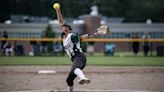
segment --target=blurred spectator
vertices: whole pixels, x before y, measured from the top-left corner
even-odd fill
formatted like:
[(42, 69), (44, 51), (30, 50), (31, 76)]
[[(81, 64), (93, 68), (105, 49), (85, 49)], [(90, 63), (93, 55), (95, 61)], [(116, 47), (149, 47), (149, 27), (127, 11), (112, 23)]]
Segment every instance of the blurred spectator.
[(42, 41), (41, 44), (41, 45), (40, 49), (43, 56), (46, 56), (47, 54), (48, 49), (47, 44), (47, 42), (46, 41)]
[[(2, 41), (1, 48), (3, 55), (5, 55), (5, 50), (4, 45), (5, 45), (7, 41)], [(8, 38), (8, 34), (6, 30), (5, 29), (2, 35), (2, 38)]]
[[(150, 42), (146, 41), (145, 42), (144, 40), (143, 45), (144, 56), (147, 56), (150, 48)], [(146, 40), (150, 39), (150, 35), (147, 33), (145, 33), (142, 38), (145, 40)]]
[(87, 48), (87, 54), (88, 52), (91, 57), (94, 53), (94, 45), (93, 47), (94, 43), (95, 42), (89, 42)]
[(12, 43), (6, 42), (4, 46), (5, 54), (7, 56), (13, 56), (14, 54), (14, 46), (12, 45), (10, 44)]
[[(46, 56), (48, 51), (48, 46), (47, 41), (42, 41), (41, 43), (40, 50), (43, 56)], [(45, 35), (46, 35), (45, 31), (43, 31), (42, 36), (42, 38), (46, 38)]]
[(6, 38), (8, 38), (8, 32), (5, 30), (3, 33), (3, 37)]
[[(138, 54), (139, 50), (139, 42), (137, 41), (133, 42), (132, 43), (132, 49), (135, 56)], [(138, 39), (139, 38), (138, 33), (135, 33), (132, 38), (133, 39)]]
[(24, 49), (23, 45), (16, 45), (14, 51), (15, 51), (15, 55), (20, 56), (26, 55), (24, 53)]
[(106, 43), (104, 49), (104, 53), (105, 55), (109, 55), (114, 56), (116, 46), (114, 44), (110, 43)]
[(63, 54), (63, 47), (61, 43), (59, 42), (55, 42), (53, 45), (53, 51), (55, 55), (62, 54)]
[(34, 55), (39, 55), (40, 53), (40, 49), (38, 43), (35, 41), (30, 41), (32, 48), (31, 54), (32, 52), (33, 54)]

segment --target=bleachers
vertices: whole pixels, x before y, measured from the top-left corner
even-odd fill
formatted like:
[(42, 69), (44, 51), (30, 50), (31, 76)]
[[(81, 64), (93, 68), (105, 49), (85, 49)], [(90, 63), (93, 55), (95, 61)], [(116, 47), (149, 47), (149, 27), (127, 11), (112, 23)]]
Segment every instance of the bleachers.
[[(143, 38), (142, 37), (144, 34), (144, 32), (112, 32), (114, 33), (110, 33), (112, 34), (108, 36), (102, 36), (102, 38), (131, 38), (133, 35), (138, 34), (139, 38)], [(153, 38), (164, 38), (164, 32), (149, 32), (150, 37)]]
[[(130, 24), (126, 23), (128, 24), (123, 23), (125, 24), (109, 24), (110, 29), (111, 27), (112, 34), (108, 36), (100, 36), (103, 38), (129, 38), (133, 36), (133, 35), (137, 33), (139, 37), (142, 37), (145, 32), (150, 33), (148, 34), (152, 37), (150, 38), (164, 38), (164, 24), (152, 24), (148, 25), (144, 24), (140, 23), (142, 24), (137, 23), (139, 24), (134, 23)], [(48, 24), (0, 24), (0, 38), (2, 35), (2, 33), (5, 29), (8, 33), (9, 37), (14, 38), (41, 38), (42, 34), (42, 33), (45, 29), (47, 25)], [(75, 25), (71, 24), (74, 30), (73, 31), (80, 34), (85, 33), (85, 29), (82, 27), (85, 25)], [(59, 25), (51, 24), (53, 25), (51, 25), (54, 32), (56, 32), (57, 37), (60, 36), (60, 30), (61, 30)]]
[[(37, 32), (8, 32), (8, 36), (11, 38), (41, 38), (42, 34), (43, 33)], [(143, 38), (142, 37), (144, 34), (144, 32), (112, 32), (110, 35), (106, 36), (101, 36), (101, 38), (131, 38), (134, 34), (138, 34), (139, 38)], [(149, 32), (150, 37), (153, 38), (164, 38), (164, 32)], [(55, 35), (60, 36), (60, 34), (58, 33)], [(3, 36), (1, 35), (0, 35), (1, 38)]]
[[(110, 24), (111, 31), (112, 31), (110, 35), (106, 36), (103, 36), (102, 34), (101, 38), (131, 38), (136, 34), (138, 34), (139, 38), (143, 38), (142, 37), (145, 32), (149, 33), (150, 37), (152, 38), (163, 39), (164, 37), (164, 24), (153, 24), (149, 25), (143, 24)], [(47, 25), (48, 24), (9, 24), (11, 25), (4, 24), (0, 24), (0, 38), (2, 37), (2, 33), (5, 29), (8, 33), (8, 37), (11, 38), (24, 38), (26, 39), (21, 41), (17, 39), (18, 40), (12, 40), (13, 44), (20, 45), (24, 46), (25, 52), (27, 55), (31, 49), (30, 40), (25, 38), (40, 38), (41, 38), (43, 33)], [(110, 39), (113, 43), (115, 41), (116, 46), (117, 44), (117, 50), (120, 51), (129, 51), (131, 46), (132, 45), (126, 42), (128, 41), (120, 42)], [(83, 32), (84, 34), (85, 32), (85, 28), (84, 30), (83, 25), (73, 25), (71, 24), (74, 30), (74, 32), (79, 33)], [(61, 30), (59, 25), (51, 25), (53, 30), (54, 33), (55, 31), (55, 37), (57, 38), (61, 36), (60, 34), (60, 30)], [(102, 51), (104, 46), (103, 43), (97, 42), (95, 44), (95, 49)], [(152, 50), (155, 51), (157, 46), (163, 45), (163, 42), (158, 42), (160, 41), (152, 43), (153, 46)], [(40, 40), (37, 40), (39, 44), (40, 44)], [(142, 50), (142, 43), (140, 47)], [(100, 46), (98, 45), (103, 44)], [(55, 40), (54, 38), (53, 42)], [(98, 52), (100, 51), (96, 51)]]
[(12, 38), (41, 38), (42, 34), (43, 33), (35, 32), (8, 32), (8, 36)]

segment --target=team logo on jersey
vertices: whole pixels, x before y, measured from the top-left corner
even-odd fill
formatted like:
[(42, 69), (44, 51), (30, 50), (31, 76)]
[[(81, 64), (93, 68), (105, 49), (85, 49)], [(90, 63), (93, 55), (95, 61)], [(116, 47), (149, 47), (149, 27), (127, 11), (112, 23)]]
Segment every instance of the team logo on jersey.
[(72, 45), (68, 44), (64, 46), (64, 49), (67, 49), (71, 47), (71, 46)]

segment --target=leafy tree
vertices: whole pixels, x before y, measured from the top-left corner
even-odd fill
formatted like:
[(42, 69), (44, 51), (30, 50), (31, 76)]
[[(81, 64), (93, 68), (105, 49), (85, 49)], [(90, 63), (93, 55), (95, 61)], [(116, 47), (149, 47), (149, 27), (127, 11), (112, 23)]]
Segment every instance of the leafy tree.
[(124, 21), (131, 22), (143, 22), (147, 21), (145, 20), (149, 18), (151, 19), (155, 22), (161, 22), (163, 21), (164, 23), (164, 18), (162, 16), (164, 15), (162, 11), (164, 10), (164, 6), (162, 5), (164, 2), (163, 0), (131, 0), (130, 2), (130, 6), (128, 10), (126, 12), (125, 18), (126, 20)]
[[(55, 34), (52, 30), (51, 26), (49, 25), (46, 27), (45, 38), (54, 38), (55, 36)], [(48, 48), (48, 52), (50, 52), (50, 54), (53, 50), (53, 42), (47, 42)]]
[(56, 18), (56, 14), (54, 9), (52, 8), (53, 4), (53, 3), (57, 2), (61, 4), (61, 7), (63, 15), (66, 18), (75, 18), (81, 15), (85, 14), (89, 14), (91, 6), (96, 5), (99, 7), (99, 12), (103, 15), (110, 17), (123, 17), (125, 18), (125, 22), (145, 22), (147, 18), (149, 18), (153, 20), (155, 22), (164, 22), (164, 15), (163, 10), (164, 12), (164, 5), (163, 7), (164, 0), (0, 0), (0, 22), (4, 22), (6, 20), (10, 18), (10, 15), (15, 14), (23, 15), (40, 16), (48, 16), (48, 17), (53, 19)]

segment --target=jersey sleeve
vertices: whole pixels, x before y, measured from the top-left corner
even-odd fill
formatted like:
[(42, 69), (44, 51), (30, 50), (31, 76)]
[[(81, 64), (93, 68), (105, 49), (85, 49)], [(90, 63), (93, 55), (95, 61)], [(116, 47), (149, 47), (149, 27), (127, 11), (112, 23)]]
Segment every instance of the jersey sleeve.
[(71, 40), (74, 44), (75, 43), (79, 41), (79, 37), (78, 34), (73, 33), (71, 36)]

